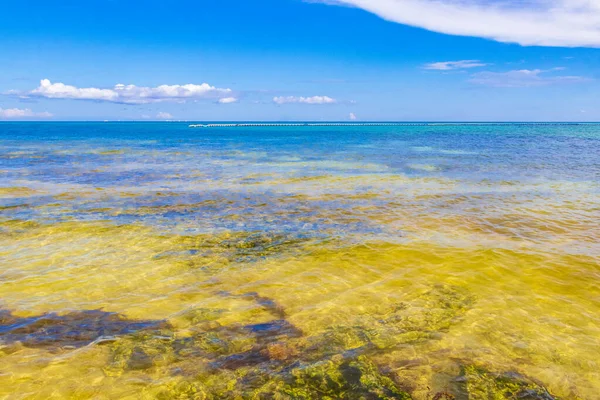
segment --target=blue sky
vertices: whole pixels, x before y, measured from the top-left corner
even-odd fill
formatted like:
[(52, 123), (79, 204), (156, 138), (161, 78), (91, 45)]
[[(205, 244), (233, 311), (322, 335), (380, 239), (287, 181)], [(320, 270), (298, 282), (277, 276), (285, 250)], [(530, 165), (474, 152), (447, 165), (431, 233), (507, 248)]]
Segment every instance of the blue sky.
[(542, 0), (495, 2), (479, 0), (439, 0), (435, 6), (431, 0), (345, 0), (341, 1), (263, 0), (179, 0), (165, 1), (145, 0), (23, 0), (4, 3), (0, 17), (0, 119), (103, 120), (352, 120), (550, 120), (599, 121), (600, 113), (600, 3), (596, 0)]

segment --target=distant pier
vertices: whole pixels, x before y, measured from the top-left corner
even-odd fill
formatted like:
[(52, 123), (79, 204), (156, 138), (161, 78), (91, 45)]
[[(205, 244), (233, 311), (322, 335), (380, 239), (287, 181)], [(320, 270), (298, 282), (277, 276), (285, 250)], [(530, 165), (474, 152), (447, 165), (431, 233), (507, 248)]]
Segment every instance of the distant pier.
[(215, 124), (193, 124), (188, 127), (195, 128), (207, 128), (230, 127), (296, 127), (319, 126), (383, 126), (406, 125), (410, 124), (390, 123), (217, 123)]
[(463, 122), (434, 123), (416, 122), (412, 123), (406, 122), (376, 122), (354, 123), (320, 123), (317, 122), (313, 123), (222, 123), (200, 124), (192, 124), (188, 126), (191, 128), (220, 128), (243, 127), (366, 127), (389, 126), (480, 126), (546, 126), (569, 125), (584, 125), (589, 123), (563, 122)]

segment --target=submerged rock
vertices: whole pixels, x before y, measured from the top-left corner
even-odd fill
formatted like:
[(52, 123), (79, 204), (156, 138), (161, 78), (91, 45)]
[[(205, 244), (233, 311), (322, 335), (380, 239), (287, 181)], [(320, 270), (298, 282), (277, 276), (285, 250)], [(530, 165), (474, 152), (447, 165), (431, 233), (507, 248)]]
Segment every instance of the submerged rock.
[(166, 321), (154, 320), (129, 320), (119, 314), (97, 310), (72, 312), (62, 315), (50, 313), (32, 317), (18, 317), (6, 310), (0, 310), (0, 342), (9, 343), (19, 342), (26, 347), (55, 347), (76, 348), (84, 346), (104, 337), (111, 337), (130, 334), (142, 330), (167, 326)]
[(256, 339), (271, 340), (279, 338), (283, 336), (288, 337), (298, 337), (302, 335), (302, 332), (292, 324), (285, 320), (277, 320), (264, 323), (244, 326), (244, 329), (248, 330), (258, 338)]

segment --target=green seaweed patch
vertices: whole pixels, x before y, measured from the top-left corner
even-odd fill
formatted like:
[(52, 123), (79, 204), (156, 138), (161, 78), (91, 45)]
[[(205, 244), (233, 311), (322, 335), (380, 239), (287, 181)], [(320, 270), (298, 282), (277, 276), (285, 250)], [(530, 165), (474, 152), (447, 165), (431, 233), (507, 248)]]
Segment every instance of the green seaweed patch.
[(41, 225), (34, 221), (30, 221), (15, 219), (0, 219), (0, 237), (5, 236), (15, 236), (40, 227)]
[[(190, 328), (186, 337), (177, 337), (171, 330), (159, 332), (153, 331), (145, 331), (117, 339), (110, 347), (110, 360), (104, 371), (107, 375), (118, 376), (127, 371), (149, 369), (155, 367), (179, 365), (189, 373), (198, 373), (199, 369), (206, 368), (213, 371), (238, 370), (266, 365), (281, 364), (298, 355), (296, 348), (288, 342), (292, 339), (301, 337), (303, 332), (284, 319), (275, 319), (264, 323), (245, 325), (240, 324), (222, 325), (218, 321), (227, 310), (222, 309), (198, 308), (183, 313), (180, 318), (189, 322)], [(220, 295), (239, 298), (254, 302), (276, 317), (285, 316), (283, 309), (272, 300), (254, 293), (249, 293), (237, 296), (225, 292)]]
[(205, 400), (210, 398), (214, 398), (214, 396), (209, 396), (204, 385), (198, 382), (182, 381), (177, 381), (165, 385), (161, 387), (155, 397), (158, 400)]
[(328, 360), (300, 366), (291, 370), (287, 375), (268, 382), (262, 387), (254, 391), (252, 398), (263, 399), (277, 398), (292, 399), (383, 399), (396, 399), (407, 400), (411, 399), (410, 395), (397, 387), (393, 380), (386, 376), (364, 355), (351, 360), (346, 360), (341, 355)]
[(155, 331), (153, 332), (142, 332), (117, 340), (110, 345), (110, 357), (108, 365), (104, 368), (104, 372), (109, 376), (118, 376), (127, 370), (145, 370), (157, 366), (171, 364), (177, 360), (177, 356), (173, 348), (173, 343), (175, 343), (175, 338), (171, 331)]
[(377, 319), (371, 327), (377, 331), (377, 335), (373, 336), (372, 342), (379, 348), (384, 348), (404, 343), (433, 339), (459, 321), (462, 316), (471, 308), (476, 299), (467, 291), (459, 287), (448, 285), (437, 285), (410, 302), (396, 304), (389, 314), (380, 319)]
[[(110, 361), (104, 372), (110, 375), (117, 376), (126, 371), (143, 369), (174, 364), (180, 362), (206, 363), (211, 370), (235, 370), (267, 364), (280, 363), (299, 353), (287, 344), (290, 339), (302, 337), (302, 332), (286, 320), (273, 320), (265, 323), (248, 325), (235, 324), (223, 326), (215, 320), (220, 314), (219, 310), (212, 311), (204, 309), (191, 317), (195, 319), (205, 316), (213, 320), (196, 321), (200, 323), (189, 331), (190, 336), (178, 338), (171, 332), (166, 331), (161, 333), (148, 331), (120, 338), (110, 346)], [(191, 370), (197, 370), (198, 365), (192, 366)]]
[(247, 351), (255, 344), (252, 337), (238, 335), (234, 336), (224, 330), (217, 329), (213, 331), (202, 332), (191, 337), (177, 338), (174, 333), (169, 331), (157, 332), (145, 332), (121, 338), (110, 345), (110, 355), (108, 364), (103, 371), (109, 376), (121, 376), (125, 371), (147, 370), (153, 368), (177, 365), (179, 363), (192, 362), (198, 367), (216, 359), (240, 352)]
[(233, 328), (226, 328), (200, 334), (194, 337), (192, 343), (193, 348), (201, 350), (207, 357), (226, 357), (231, 355), (243, 353), (250, 350), (256, 344), (256, 339), (250, 335), (246, 335), (242, 332)]
[(381, 372), (368, 358), (363, 357), (347, 360), (340, 356), (330, 360), (307, 364), (294, 364), (293, 367), (275, 370), (269, 369), (239, 369), (234, 371), (220, 370), (213, 374), (201, 373), (192, 379), (174, 381), (158, 388), (155, 398), (160, 399), (287, 399), (347, 399), (351, 400), (368, 399), (392, 400), (390, 399), (411, 400), (410, 395), (398, 388), (394, 381)]
[(185, 321), (190, 325), (194, 325), (205, 324), (218, 320), (227, 310), (223, 309), (205, 308), (195, 308), (186, 311), (181, 314), (180, 318)]
[[(202, 268), (213, 270), (223, 265), (227, 265), (232, 262), (242, 263), (255, 262), (270, 257), (274, 257), (300, 250), (300, 248), (311, 239), (284, 234), (264, 233), (241, 232), (216, 235), (180, 236), (172, 238), (169, 250), (157, 255), (156, 258), (171, 258), (192, 268)], [(207, 259), (211, 266), (207, 268)]]
[(160, 400), (170, 400), (174, 399), (187, 400), (250, 399), (252, 398), (250, 389), (244, 393), (244, 388), (247, 389), (248, 375), (248, 371), (244, 370), (234, 371), (229, 371), (225, 370), (215, 374), (201, 373), (193, 379), (178, 379), (151, 389), (148, 394), (153, 398)]
[(352, 325), (341, 325), (329, 327), (324, 333), (311, 338), (311, 349), (326, 349), (329, 354), (352, 350), (358, 351), (362, 353), (387, 349), (404, 344), (435, 339), (454, 324), (459, 322), (461, 317), (474, 305), (475, 298), (469, 292), (459, 287), (448, 285), (436, 285), (435, 287), (415, 298), (411, 301), (393, 304), (377, 313), (373, 313), (357, 316), (354, 320)]
[[(385, 308), (375, 315), (358, 316), (354, 325), (331, 327), (322, 333), (311, 337), (305, 337), (301, 331), (285, 319), (285, 310), (273, 300), (255, 293), (236, 295), (224, 292), (220, 295), (251, 301), (262, 307), (276, 318), (268, 322), (248, 325), (237, 324), (221, 325), (218, 321), (226, 310), (205, 308), (191, 310), (181, 316), (192, 324), (187, 337), (176, 338), (172, 335), (162, 338), (148, 332), (142, 332), (120, 340), (112, 345), (111, 364), (106, 368), (107, 373), (117, 375), (130, 371), (165, 366), (178, 371), (175, 381), (154, 389), (154, 398), (232, 399), (411, 399), (410, 395), (369, 359), (391, 347), (414, 341), (431, 339), (438, 331), (447, 329), (461, 317), (473, 304), (474, 298), (461, 288), (448, 285), (438, 285), (423, 293), (417, 293), (409, 301)], [(451, 393), (438, 393), (436, 400), (454, 399)], [(530, 390), (531, 386), (522, 386), (523, 390)], [(543, 398), (533, 398), (537, 400), (555, 400)]]
[(12, 205), (6, 206), (0, 206), (0, 211), (13, 210), (19, 209), (22, 208), (29, 208), (30, 206), (29, 204), (25, 203), (23, 204)]
[(304, 354), (310, 358), (321, 358), (324, 356), (329, 356), (342, 353), (346, 351), (352, 350), (360, 352), (367, 352), (374, 348), (372, 340), (378, 335), (378, 331), (367, 326), (356, 325), (358, 326), (334, 326), (329, 328), (322, 334), (309, 338), (309, 344), (308, 351)]
[(288, 248), (298, 245), (307, 241), (307, 239), (283, 234), (261, 233), (243, 233), (245, 234), (235, 235), (220, 242), (218, 246), (234, 251), (237, 256), (252, 256), (263, 257), (279, 253), (281, 253)]
[(519, 399), (528, 400), (559, 400), (558, 398), (550, 394), (544, 387), (528, 378), (514, 372), (502, 373), (493, 373), (483, 368), (473, 365), (464, 367), (462, 376), (457, 379), (461, 387), (458, 389), (470, 400), (515, 400)]
[[(272, 299), (261, 295), (255, 292), (250, 292), (239, 295), (231, 293), (227, 291), (217, 291), (216, 295), (227, 300), (242, 300), (254, 303), (254, 307), (249, 307), (246, 314), (243, 312), (237, 315), (237, 319), (251, 322), (243, 317), (253, 316), (259, 317), (259, 320), (264, 321), (268, 320), (270, 316), (283, 321), (287, 315), (283, 306)], [(201, 329), (212, 329), (204, 327), (214, 326), (214, 322), (221, 322), (221, 319), (231, 316), (231, 310), (227, 308), (194, 307), (181, 312), (172, 317), (171, 321), (177, 327)]]

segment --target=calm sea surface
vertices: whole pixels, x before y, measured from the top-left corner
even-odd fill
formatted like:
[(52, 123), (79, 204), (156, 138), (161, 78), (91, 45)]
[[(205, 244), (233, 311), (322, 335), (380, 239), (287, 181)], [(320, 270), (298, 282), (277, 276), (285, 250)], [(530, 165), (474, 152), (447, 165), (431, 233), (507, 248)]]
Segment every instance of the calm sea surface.
[(191, 129), (184, 123), (0, 123), (0, 398), (5, 399), (495, 399), (600, 399), (600, 125), (471, 125), (347, 127), (252, 127)]

